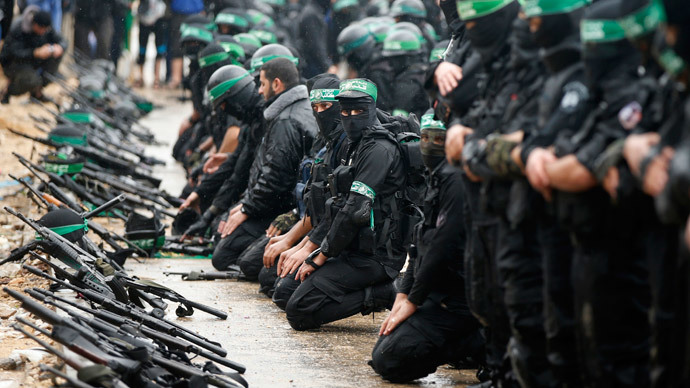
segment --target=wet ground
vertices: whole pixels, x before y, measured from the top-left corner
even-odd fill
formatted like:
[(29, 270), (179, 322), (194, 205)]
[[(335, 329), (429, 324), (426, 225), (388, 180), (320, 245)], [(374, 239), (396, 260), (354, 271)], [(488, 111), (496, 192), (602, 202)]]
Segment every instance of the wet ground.
[[(387, 313), (353, 317), (324, 326), (319, 331), (297, 332), (291, 329), (283, 313), (266, 297), (258, 292), (258, 284), (228, 280), (186, 282), (175, 276), (165, 277), (164, 271), (212, 270), (210, 260), (190, 259), (148, 259), (142, 262), (128, 261), (126, 267), (132, 274), (159, 282), (193, 300), (228, 312), (228, 320), (221, 320), (198, 310), (192, 317), (178, 320), (204, 336), (219, 342), (228, 350), (228, 358), (246, 365), (245, 377), (252, 387), (403, 387), (412, 386), (461, 387), (476, 382), (473, 371), (458, 371), (446, 366), (440, 367), (436, 373), (411, 385), (399, 385), (389, 384), (380, 379), (367, 364), (381, 324)], [(168, 161), (168, 165), (157, 169), (158, 176), (163, 178), (162, 187), (174, 194), (178, 194), (184, 184), (184, 174), (179, 166), (171, 160), (170, 154), (180, 123), (191, 111), (190, 104), (178, 102), (171, 91), (145, 91), (161, 106), (141, 122), (153, 129), (159, 140), (170, 143), (165, 146), (151, 146), (148, 153)], [(168, 308), (168, 317), (174, 317), (174, 305)]]

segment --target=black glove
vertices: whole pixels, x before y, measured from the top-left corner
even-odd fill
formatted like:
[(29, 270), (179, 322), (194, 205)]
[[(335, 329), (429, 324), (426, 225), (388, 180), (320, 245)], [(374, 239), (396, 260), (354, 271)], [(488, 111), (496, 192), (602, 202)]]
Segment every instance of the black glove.
[(211, 224), (215, 217), (220, 213), (220, 209), (216, 208), (215, 206), (211, 206), (202, 216), (199, 220), (187, 228), (183, 235), (184, 236), (194, 236), (199, 235), (204, 236)]

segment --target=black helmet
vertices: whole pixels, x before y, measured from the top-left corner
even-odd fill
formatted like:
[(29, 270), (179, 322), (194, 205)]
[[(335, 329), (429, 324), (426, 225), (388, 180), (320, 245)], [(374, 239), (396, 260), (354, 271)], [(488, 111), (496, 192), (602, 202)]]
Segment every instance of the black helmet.
[(58, 175), (79, 173), (83, 168), (85, 162), (85, 158), (78, 154), (69, 154), (64, 152), (52, 151), (43, 156), (43, 166), (46, 171), (54, 173)]
[(195, 25), (200, 27), (210, 32), (211, 31), (215, 30), (216, 26), (212, 20), (206, 16), (198, 14), (188, 16), (180, 26), (180, 31), (183, 31), (187, 26)]
[(278, 38), (276, 34), (274, 29), (270, 28), (257, 28), (255, 29), (250, 29), (249, 33), (254, 36), (261, 41), (261, 43), (265, 45), (278, 43)]
[(250, 27), (256, 29), (270, 29), (275, 28), (275, 23), (273, 19), (269, 16), (262, 12), (255, 9), (249, 9), (246, 13), (248, 19), (250, 23)]
[(253, 35), (248, 33), (242, 33), (233, 36), (238, 42), (240, 46), (244, 49), (245, 57), (245, 62), (254, 55), (255, 52), (263, 45), (261, 41)]
[(86, 131), (78, 127), (68, 124), (59, 124), (50, 132), (48, 136), (51, 141), (58, 144), (75, 145), (79, 145), (83, 146), (87, 145), (87, 136)]
[(213, 73), (210, 78), (207, 85), (207, 89), (209, 96), (209, 100), (215, 109), (223, 102), (231, 98), (239, 100), (237, 97), (242, 91), (248, 87), (255, 88), (254, 80), (248, 72), (242, 67), (234, 65), (227, 65), (220, 68)]
[(260, 69), (264, 63), (276, 58), (286, 58), (292, 61), (297, 67), (299, 64), (299, 59), (293, 55), (293, 53), (285, 46), (278, 44), (269, 44), (262, 47), (256, 51), (252, 57), (250, 65), (251, 72), (254, 77), (258, 76)]
[(383, 43), (383, 49), (382, 53), (383, 57), (408, 56), (414, 56), (422, 53), (422, 43), (414, 33), (404, 29), (397, 29), (389, 33)]
[(225, 48), (220, 45), (215, 43), (211, 43), (202, 50), (199, 54), (199, 64), (204, 80), (207, 81), (214, 72), (221, 67), (232, 64), (232, 57), (230, 53), (225, 50)]
[(132, 242), (133, 244), (147, 252), (150, 255), (165, 244), (165, 225), (161, 223), (157, 213), (151, 218), (146, 217), (133, 211), (129, 216), (125, 224), (125, 238)]
[(418, 26), (413, 23), (409, 22), (401, 22), (394, 24), (389, 32), (389, 34), (395, 31), (403, 30), (408, 31), (414, 34), (420, 41), (420, 42), (425, 43), (424, 35), (422, 31)]
[(70, 209), (59, 209), (48, 212), (41, 219), (37, 220), (39, 224), (50, 229), (73, 243), (78, 242), (86, 233), (87, 229), (87, 221), (74, 211)]
[(279, 11), (285, 8), (286, 2), (285, 0), (260, 0), (260, 2), (268, 5), (272, 8), (274, 12)]
[(420, 0), (395, 0), (392, 5), (390, 11), (390, 16), (395, 18), (404, 16), (417, 18), (421, 19), (425, 19), (427, 15), (427, 11), (422, 1)]
[(231, 58), (232, 64), (238, 65), (242, 65), (246, 58), (246, 54), (243, 46), (238, 42), (236, 38), (230, 35), (220, 35), (216, 37), (216, 41), (225, 51), (229, 53)]
[(213, 34), (201, 25), (197, 24), (193, 24), (191, 25), (187, 25), (181, 29), (181, 37), (180, 42), (185, 55), (191, 57), (196, 57), (201, 49), (214, 40)]
[(369, 61), (374, 53), (376, 43), (374, 38), (370, 33), (367, 28), (361, 25), (352, 25), (345, 28), (338, 36), (337, 41), (338, 52), (346, 58), (349, 64), (359, 70)]
[(249, 21), (241, 10), (229, 8), (226, 8), (219, 12), (215, 19), (215, 23), (223, 34), (235, 34), (245, 32), (249, 30)]

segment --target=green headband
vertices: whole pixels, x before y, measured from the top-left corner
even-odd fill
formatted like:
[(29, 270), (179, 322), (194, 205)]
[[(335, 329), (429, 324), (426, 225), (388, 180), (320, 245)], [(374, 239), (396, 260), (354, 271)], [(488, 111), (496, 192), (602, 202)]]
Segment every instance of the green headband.
[(340, 52), (341, 50), (341, 54), (346, 54), (357, 48), (366, 42), (367, 39), (369, 38), (370, 34), (366, 34), (361, 37), (357, 39), (356, 40), (345, 44), (338, 48)]
[(212, 102), (221, 96), (230, 89), (241, 80), (250, 75), (246, 72), (238, 77), (224, 81), (210, 90), (208, 93), (210, 102)]
[(377, 94), (378, 94), (376, 85), (370, 82), (363, 79), (351, 79), (342, 82), (340, 86), (340, 94), (347, 91), (356, 91), (365, 93), (371, 97), (376, 101), (377, 99)]
[(313, 89), (310, 93), (310, 103), (332, 102), (336, 102), (337, 101), (335, 97), (339, 94), (340, 90), (338, 89)]
[(513, 0), (474, 0), (466, 1), (462, 0), (457, 2), (457, 8), (460, 18), (464, 21), (470, 20), (491, 14), (505, 7), (513, 2)]
[(295, 57), (291, 56), (283, 55), (270, 55), (262, 57), (252, 59), (250, 65), (252, 72), (259, 70), (263, 65), (271, 60), (278, 58), (285, 58), (291, 60), (297, 67), (299, 64), (299, 59)]
[(49, 172), (55, 173), (60, 176), (66, 174), (74, 174), (78, 173), (82, 171), (85, 163), (79, 162), (81, 163), (66, 164), (60, 163), (44, 162), (43, 165), (44, 169)]
[(201, 28), (192, 26), (188, 26), (182, 30), (181, 35), (182, 38), (190, 37), (195, 38), (202, 41), (209, 42), (213, 42), (213, 34), (210, 32)]
[(61, 116), (66, 119), (74, 123), (91, 123), (95, 120), (92, 114), (87, 112), (67, 112), (61, 115)]
[(277, 38), (275, 34), (269, 31), (259, 30), (257, 30), (253, 29), (248, 32), (258, 38), (261, 42), (270, 43), (277, 43)]
[(435, 129), (446, 130), (446, 128), (443, 122), (438, 120), (434, 120), (434, 115), (432, 114), (427, 114), (422, 116), (421, 123), (421, 130), (428, 129)]
[(427, 16), (426, 9), (419, 9), (402, 4), (398, 4), (393, 6), (391, 10), (391, 14), (398, 13), (408, 15), (413, 15), (418, 16), (423, 18)]
[(348, 7), (357, 6), (358, 4), (358, 0), (338, 0), (333, 6), (333, 10), (334, 12), (338, 12), (343, 9)]
[[(61, 236), (63, 236), (76, 231), (80, 230), (84, 230), (84, 232), (88, 232), (88, 222), (85, 218), (83, 224), (79, 224), (60, 226), (58, 227), (48, 228), (52, 231)], [(41, 237), (36, 233), (36, 239), (41, 241)]]
[(255, 14), (249, 16), (252, 23), (252, 24), (257, 25), (262, 24), (267, 27), (272, 27), (276, 24), (275, 23), (272, 18), (264, 14), (259, 13), (255, 13)]
[(583, 7), (589, 4), (591, 0), (524, 0), (522, 4), (525, 14), (528, 17), (542, 16), (547, 15), (563, 13), (567, 13), (579, 8)]
[(263, 2), (271, 5), (278, 6), (284, 6), (285, 4), (285, 0), (260, 0)]
[(251, 34), (245, 33), (239, 33), (241, 34), (236, 34), (234, 37), (241, 43), (247, 44), (255, 46), (259, 49), (262, 45), (262, 42), (255, 36)]
[(235, 59), (237, 59), (245, 56), (245, 52), (242, 46), (236, 43), (228, 42), (220, 42), (219, 45)]
[(87, 145), (87, 135), (85, 134), (81, 137), (62, 136), (56, 135), (49, 135), (49, 139), (54, 142), (60, 144), (65, 144), (78, 145), (82, 146)]
[(215, 23), (217, 24), (221, 24), (234, 25), (242, 27), (246, 27), (250, 24), (246, 19), (240, 16), (234, 14), (226, 13), (221, 13), (216, 16)]
[(421, 49), (421, 42), (417, 40), (415, 41), (406, 41), (388, 40), (384, 40), (383, 50), (406, 51), (413, 51)]
[(584, 43), (602, 43), (619, 41), (625, 39), (625, 33), (619, 22), (616, 20), (593, 20), (583, 19), (581, 23), (581, 41)]
[(230, 53), (224, 51), (215, 53), (199, 58), (199, 62), (200, 68), (204, 68), (212, 65), (219, 62), (227, 59), (230, 57)]
[(656, 30), (661, 23), (666, 21), (666, 15), (664, 7), (658, 0), (652, 0), (649, 5), (642, 8), (636, 12), (620, 20), (620, 23), (627, 37), (632, 39)]

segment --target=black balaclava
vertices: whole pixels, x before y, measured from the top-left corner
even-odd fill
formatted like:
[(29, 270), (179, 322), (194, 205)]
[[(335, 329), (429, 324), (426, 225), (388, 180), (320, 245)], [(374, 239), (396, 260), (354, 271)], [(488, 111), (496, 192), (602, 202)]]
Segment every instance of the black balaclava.
[(515, 68), (520, 67), (533, 60), (538, 56), (538, 48), (530, 32), (529, 23), (526, 19), (516, 18), (513, 22), (513, 31), (509, 39), (511, 46), (511, 66)]
[(461, 39), (465, 32), (465, 24), (460, 18), (458, 13), (456, 1), (454, 0), (440, 0), (440, 7), (444, 15), (449, 28), (452, 33), (456, 38)]
[(471, 46), (481, 55), (482, 61), (486, 65), (490, 64), (501, 51), (505, 46), (512, 29), (512, 24), (518, 13), (519, 9), (519, 5), (516, 1), (495, 12), (472, 20), (475, 24), (473, 28), (467, 29), (466, 33), (471, 42)]
[[(635, 73), (640, 63), (639, 53), (626, 38), (614, 41), (593, 43), (588, 41), (584, 46), (583, 57), (587, 85), (594, 94), (598, 94), (603, 91), (604, 84), (609, 84)], [(612, 0), (608, 1), (595, 3), (586, 10), (585, 19), (600, 20), (618, 20), (620, 16), (620, 0)]]
[(342, 110), (364, 110), (361, 114), (354, 116), (341, 116), (341, 120), (343, 128), (351, 142), (358, 143), (368, 129), (379, 123), (376, 113), (376, 101), (370, 96), (365, 97), (349, 98), (343, 98), (339, 99), (340, 105)]
[(422, 156), (423, 162), (429, 171), (434, 171), (438, 165), (445, 160), (445, 144), (446, 130), (445, 125), (434, 117), (433, 110), (429, 109), (421, 118), (421, 134), (422, 139), (420, 143), (420, 148)]
[(547, 15), (540, 16), (542, 21), (538, 30), (533, 34), (536, 43), (541, 47), (547, 49), (557, 45), (575, 32), (578, 32), (578, 28), (573, 25), (573, 20), (569, 13), (561, 13), (557, 14)]
[[(328, 143), (332, 143), (338, 139), (342, 133), (340, 125), (341, 121), (341, 117), (340, 113), (341, 109), (339, 102), (337, 101), (330, 101), (333, 105), (328, 109), (322, 112), (313, 111), (314, 116), (319, 128), (320, 133)], [(318, 91), (325, 90), (338, 90), (340, 87), (340, 80), (334, 74), (321, 74), (312, 78), (307, 81), (307, 86), (310, 92), (310, 97)]]
[(580, 8), (571, 12), (541, 16), (542, 21), (539, 29), (532, 34), (536, 43), (542, 49), (540, 54), (547, 68), (551, 73), (555, 73), (580, 61), (582, 56), (582, 46), (580, 42), (579, 29), (579, 24), (584, 10)]

